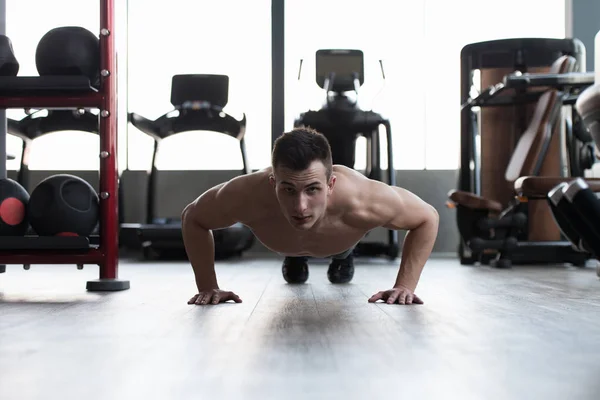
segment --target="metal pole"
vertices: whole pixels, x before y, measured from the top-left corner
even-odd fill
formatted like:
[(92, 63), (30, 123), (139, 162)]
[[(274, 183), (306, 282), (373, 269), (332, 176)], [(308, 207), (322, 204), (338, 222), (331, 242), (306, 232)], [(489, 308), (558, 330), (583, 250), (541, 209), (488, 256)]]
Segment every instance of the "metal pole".
[[(0, 109), (0, 179), (6, 179), (7, 177), (6, 165), (7, 159), (6, 146), (7, 128), (6, 109)], [(0, 0), (0, 35), (6, 35), (6, 0)]]
[(284, 74), (285, 54), (285, 42), (284, 38), (285, 28), (284, 19), (285, 15), (284, 8), (284, 0), (272, 0), (272, 96), (272, 109), (271, 113), (272, 123), (272, 145), (278, 137), (284, 133), (285, 125), (285, 78)]

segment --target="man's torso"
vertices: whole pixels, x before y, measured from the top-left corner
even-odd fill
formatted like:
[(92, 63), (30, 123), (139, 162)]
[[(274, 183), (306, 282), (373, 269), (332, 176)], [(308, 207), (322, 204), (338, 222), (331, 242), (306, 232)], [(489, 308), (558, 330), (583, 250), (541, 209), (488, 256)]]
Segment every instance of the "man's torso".
[(353, 247), (372, 229), (378, 226), (377, 222), (367, 216), (368, 212), (364, 206), (365, 194), (362, 190), (369, 180), (344, 167), (334, 166), (334, 173), (337, 178), (330, 200), (327, 215), (317, 228), (305, 231), (295, 229), (283, 215), (276, 197), (274, 188), (270, 184), (268, 178), (270, 173), (269, 169), (257, 172), (251, 177), (250, 188), (244, 195), (247, 199), (248, 208), (240, 212), (237, 220), (250, 228), (261, 243), (270, 250), (288, 256), (303, 256), (326, 257), (344, 252)]

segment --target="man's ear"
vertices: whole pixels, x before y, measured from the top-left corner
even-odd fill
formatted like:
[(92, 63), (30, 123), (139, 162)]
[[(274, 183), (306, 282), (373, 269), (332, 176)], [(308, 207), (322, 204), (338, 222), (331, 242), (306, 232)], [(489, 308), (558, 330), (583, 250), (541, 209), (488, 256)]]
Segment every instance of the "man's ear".
[(269, 177), (269, 181), (272, 186), (275, 187), (276, 181), (274, 175), (270, 174)]
[(328, 187), (330, 194), (333, 189), (335, 185), (336, 181), (336, 176), (332, 174), (329, 180)]

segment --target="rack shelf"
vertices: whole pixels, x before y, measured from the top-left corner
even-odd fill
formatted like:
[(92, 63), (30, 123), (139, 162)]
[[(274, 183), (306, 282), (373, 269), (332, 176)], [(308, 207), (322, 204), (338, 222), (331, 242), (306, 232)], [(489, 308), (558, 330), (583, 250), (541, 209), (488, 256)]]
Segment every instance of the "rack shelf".
[(62, 251), (46, 251), (38, 253), (30, 252), (24, 252), (20, 253), (11, 251), (9, 254), (0, 250), (0, 263), (5, 265), (8, 264), (100, 264), (103, 262), (104, 256), (99, 249), (91, 249), (86, 253), (72, 253)]
[(48, 96), (31, 96), (5, 97), (3, 95), (1, 87), (0, 88), (0, 108), (40, 108), (47, 109), (76, 108), (100, 108), (100, 104), (102, 100), (101, 94), (97, 93), (92, 93), (77, 95)]
[(4, 236), (0, 242), (0, 265), (3, 260), (1, 256), (2, 252), (11, 252), (11, 254), (17, 251), (71, 251), (86, 252), (90, 250), (90, 241), (87, 237), (75, 236)]
[(99, 0), (100, 12), (100, 66), (101, 76), (99, 88), (94, 88), (86, 77), (61, 76), (47, 77), (0, 77), (0, 108), (32, 108), (57, 109), (96, 108), (100, 110), (99, 126), (100, 146), (99, 190), (100, 194), (100, 235), (98, 245), (90, 245), (88, 238), (45, 238), (37, 237), (3, 238), (0, 247), (0, 267), (5, 264), (99, 264), (99, 279), (87, 283), (88, 290), (108, 291), (129, 289), (129, 281), (118, 280), (118, 188), (116, 102), (116, 68), (114, 0)]

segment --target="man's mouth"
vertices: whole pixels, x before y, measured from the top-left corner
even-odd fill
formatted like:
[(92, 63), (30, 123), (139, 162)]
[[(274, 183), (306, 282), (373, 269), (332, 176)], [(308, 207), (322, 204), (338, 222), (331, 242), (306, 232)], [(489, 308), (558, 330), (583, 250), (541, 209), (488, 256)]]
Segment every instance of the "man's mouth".
[(309, 216), (293, 216), (294, 221), (299, 222), (304, 222), (308, 221), (311, 217)]

